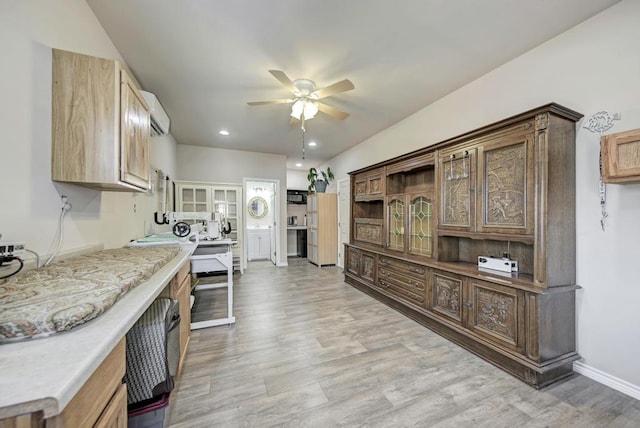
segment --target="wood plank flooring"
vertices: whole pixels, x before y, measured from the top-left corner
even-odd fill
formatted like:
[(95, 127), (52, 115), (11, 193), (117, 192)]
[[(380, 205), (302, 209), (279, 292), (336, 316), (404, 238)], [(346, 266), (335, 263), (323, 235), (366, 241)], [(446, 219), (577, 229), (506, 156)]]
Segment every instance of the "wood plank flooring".
[[(234, 274), (234, 287), (236, 324), (193, 331), (181, 380), (172, 394), (170, 427), (410, 427), (640, 427), (640, 402), (578, 374), (539, 392), (343, 282), (342, 270), (334, 267), (317, 268), (302, 259), (290, 258), (288, 268), (276, 268), (268, 262), (252, 262), (243, 275)], [(194, 311), (194, 320), (210, 315), (211, 308), (222, 317), (226, 312), (226, 293), (224, 289), (199, 292)], [(227, 280), (213, 277), (202, 281)]]

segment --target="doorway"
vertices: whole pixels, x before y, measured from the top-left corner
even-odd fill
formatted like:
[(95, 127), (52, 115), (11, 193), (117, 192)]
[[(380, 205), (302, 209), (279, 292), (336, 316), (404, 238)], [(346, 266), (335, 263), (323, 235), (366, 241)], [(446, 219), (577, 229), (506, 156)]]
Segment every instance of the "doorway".
[(277, 250), (279, 246), (279, 206), (277, 197), (279, 184), (277, 180), (255, 179), (244, 179), (246, 215), (245, 219), (247, 262), (270, 262), (273, 266), (277, 265)]

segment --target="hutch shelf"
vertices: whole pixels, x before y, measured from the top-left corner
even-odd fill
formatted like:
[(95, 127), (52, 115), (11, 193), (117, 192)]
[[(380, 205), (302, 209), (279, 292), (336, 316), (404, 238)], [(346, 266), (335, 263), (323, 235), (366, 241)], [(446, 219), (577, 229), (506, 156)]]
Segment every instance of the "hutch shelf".
[[(440, 143), (351, 173), (352, 199), (350, 244), (346, 244), (345, 281), (531, 385), (540, 388), (572, 374), (572, 362), (580, 358), (575, 349), (575, 251), (575, 124), (583, 115), (555, 103), (551, 103)], [(518, 261), (518, 271), (509, 273), (477, 267), (478, 256), (504, 258)]]

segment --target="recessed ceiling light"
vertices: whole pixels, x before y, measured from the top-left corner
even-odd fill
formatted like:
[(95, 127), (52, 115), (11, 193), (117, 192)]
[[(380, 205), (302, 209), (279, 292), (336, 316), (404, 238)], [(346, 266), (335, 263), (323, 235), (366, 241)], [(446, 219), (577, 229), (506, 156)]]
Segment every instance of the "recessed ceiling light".
[(229, 131), (223, 129), (219, 131), (219, 134), (224, 136), (228, 136), (229, 135)]
[(311, 147), (314, 147), (318, 144), (314, 141), (312, 141), (307, 144)]
[(296, 165), (295, 163), (296, 167), (302, 167), (302, 163), (296, 163)]

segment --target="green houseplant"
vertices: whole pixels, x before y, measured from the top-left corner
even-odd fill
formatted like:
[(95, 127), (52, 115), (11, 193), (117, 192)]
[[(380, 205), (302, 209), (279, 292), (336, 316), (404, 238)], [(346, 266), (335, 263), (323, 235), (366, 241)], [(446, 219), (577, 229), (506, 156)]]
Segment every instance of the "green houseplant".
[(308, 190), (311, 192), (324, 193), (329, 182), (335, 178), (333, 173), (329, 166), (326, 171), (322, 170), (319, 170), (314, 167), (310, 168), (308, 173), (307, 178), (309, 182)]

